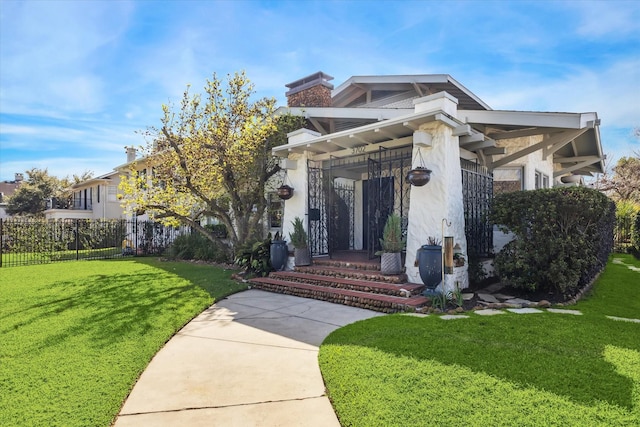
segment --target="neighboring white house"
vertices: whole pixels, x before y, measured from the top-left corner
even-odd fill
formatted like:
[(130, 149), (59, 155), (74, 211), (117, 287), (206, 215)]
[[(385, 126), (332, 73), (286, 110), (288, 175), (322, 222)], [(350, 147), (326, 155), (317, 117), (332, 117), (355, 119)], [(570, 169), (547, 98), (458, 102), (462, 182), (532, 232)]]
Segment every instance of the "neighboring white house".
[(15, 179), (12, 181), (8, 181), (0, 182), (0, 219), (8, 218), (10, 216), (6, 213), (6, 209), (8, 205), (8, 198), (14, 194), (14, 193), (24, 180), (24, 177), (22, 173), (15, 173)]
[[(453, 236), (465, 256), (471, 251), (484, 256), (493, 249), (493, 230), (485, 218), (494, 192), (550, 187), (575, 180), (584, 175), (603, 172), (603, 157), (599, 134), (599, 120), (596, 113), (559, 113), (494, 110), (449, 75), (353, 76), (335, 89), (330, 82), (333, 78), (325, 73), (319, 72), (287, 85), (288, 107), (281, 107), (278, 112), (306, 116), (309, 128), (290, 133), (288, 144), (273, 149), (274, 155), (281, 157), (294, 191), (293, 197), (285, 201), (282, 223), (285, 236), (291, 231), (291, 221), (297, 216), (305, 219), (310, 235), (312, 256), (330, 255), (340, 250), (366, 250), (372, 255), (378, 248), (378, 240), (387, 217), (392, 211), (401, 216), (407, 239), (405, 268), (410, 282), (421, 282), (414, 262), (417, 250), (431, 237)], [(422, 166), (432, 171), (430, 182), (423, 186), (412, 186), (406, 178), (409, 171)], [(463, 287), (467, 284), (467, 266), (456, 268), (455, 280)]]
[(98, 177), (89, 179), (73, 185), (71, 188), (73, 192), (72, 202), (69, 206), (60, 206), (57, 200), (52, 199), (50, 203), (50, 208), (44, 212), (47, 219), (121, 219), (125, 218), (118, 196), (118, 186), (120, 181), (119, 172), (113, 171)]

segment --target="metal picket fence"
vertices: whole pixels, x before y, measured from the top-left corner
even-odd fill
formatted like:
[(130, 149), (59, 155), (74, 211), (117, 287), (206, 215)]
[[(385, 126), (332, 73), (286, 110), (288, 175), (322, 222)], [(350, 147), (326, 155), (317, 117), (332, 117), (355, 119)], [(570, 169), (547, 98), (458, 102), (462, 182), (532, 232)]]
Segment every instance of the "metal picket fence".
[(86, 259), (104, 259), (138, 255), (161, 254), (173, 241), (179, 235), (192, 232), (190, 227), (169, 227), (153, 221), (67, 219), (61, 220), (11, 219), (0, 219), (0, 267), (4, 267)]

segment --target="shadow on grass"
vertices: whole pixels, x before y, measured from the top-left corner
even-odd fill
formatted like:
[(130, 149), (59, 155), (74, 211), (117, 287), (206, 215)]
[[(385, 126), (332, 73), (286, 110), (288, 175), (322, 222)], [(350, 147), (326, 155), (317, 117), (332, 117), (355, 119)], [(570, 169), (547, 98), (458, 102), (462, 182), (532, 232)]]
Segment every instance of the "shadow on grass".
[[(37, 301), (29, 305), (20, 307), (19, 313), (6, 312), (1, 318), (20, 319), (14, 322), (2, 320), (5, 327), (0, 328), (0, 333), (6, 333), (27, 327), (38, 328), (44, 321), (49, 334), (43, 334), (42, 339), (32, 341), (31, 345), (22, 347), (16, 356), (24, 355), (52, 346), (59, 346), (78, 336), (88, 336), (91, 347), (107, 347), (112, 343), (127, 336), (140, 336), (152, 329), (157, 322), (167, 322), (176, 331), (185, 324), (185, 315), (188, 320), (213, 303), (214, 299), (242, 290), (244, 287), (229, 279), (231, 272), (207, 266), (197, 266), (180, 263), (164, 263), (151, 259), (139, 259), (131, 262), (141, 265), (133, 272), (87, 275), (80, 283), (76, 280), (59, 280), (48, 285), (50, 294), (67, 296)], [(100, 262), (110, 263), (121, 262), (105, 260)]]
[(444, 321), (436, 317), (418, 318), (403, 316), (386, 316), (352, 324), (332, 333), (323, 344), (351, 345), (372, 348), (397, 357), (408, 357), (422, 361), (433, 361), (452, 366), (460, 366), (526, 387), (530, 386), (564, 396), (577, 403), (591, 405), (603, 401), (631, 410), (634, 404), (634, 383), (632, 379), (619, 373), (618, 368), (604, 359), (605, 350), (611, 346), (626, 348), (640, 353), (640, 328), (635, 324), (608, 321), (600, 317), (564, 316), (547, 313), (525, 316), (507, 314), (491, 318)]

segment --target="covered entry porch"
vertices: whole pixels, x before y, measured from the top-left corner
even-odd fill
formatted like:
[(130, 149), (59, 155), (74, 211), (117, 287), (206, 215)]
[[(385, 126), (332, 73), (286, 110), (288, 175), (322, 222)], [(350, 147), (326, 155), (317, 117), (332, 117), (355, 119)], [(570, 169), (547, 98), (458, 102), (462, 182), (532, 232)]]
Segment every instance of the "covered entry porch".
[[(452, 236), (465, 255), (467, 246), (463, 206), (462, 178), (458, 137), (453, 131), (461, 126), (450, 114), (456, 112), (456, 100), (445, 92), (415, 100), (416, 111), (412, 114), (326, 135), (305, 128), (289, 134), (289, 144), (274, 148), (273, 153), (283, 158), (282, 164), (287, 170), (288, 178), (296, 189), (292, 198), (285, 202), (283, 221), (284, 235), (289, 234), (291, 221), (296, 217), (305, 219), (313, 256), (332, 256), (343, 250), (364, 250), (369, 258), (379, 249), (379, 239), (389, 214), (396, 213), (402, 218), (402, 230), (407, 239), (405, 269), (410, 282), (421, 283), (417, 267), (414, 262), (418, 250), (431, 237), (441, 240), (443, 235)], [(431, 181), (423, 187), (411, 186), (404, 177), (415, 166), (423, 166), (433, 171)], [(450, 278), (451, 285), (467, 286), (465, 266), (455, 278)]]
[(326, 256), (333, 257), (346, 251), (360, 251), (369, 259), (373, 259), (376, 252), (380, 250), (380, 240), (386, 220), (393, 212), (402, 218), (403, 236), (407, 236), (410, 189), (410, 185), (404, 178), (411, 168), (412, 145), (390, 149), (382, 149), (368, 153), (351, 155), (343, 158), (332, 158), (322, 161), (308, 159), (308, 229), (312, 256)]

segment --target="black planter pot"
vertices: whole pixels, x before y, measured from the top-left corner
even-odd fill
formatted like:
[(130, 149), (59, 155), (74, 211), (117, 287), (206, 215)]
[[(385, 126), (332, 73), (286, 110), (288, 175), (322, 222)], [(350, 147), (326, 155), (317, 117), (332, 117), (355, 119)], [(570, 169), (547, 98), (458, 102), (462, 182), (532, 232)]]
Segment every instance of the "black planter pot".
[(286, 264), (288, 257), (288, 249), (286, 241), (282, 240), (273, 240), (270, 247), (270, 259), (271, 265), (274, 270), (279, 271), (283, 270)]
[(430, 181), (430, 175), (432, 171), (423, 167), (416, 167), (407, 173), (406, 179), (411, 185), (418, 186), (423, 186)]
[(419, 272), (424, 285), (431, 290), (435, 289), (442, 280), (442, 246), (436, 245), (424, 245), (417, 251)]
[(293, 192), (294, 190), (291, 186), (287, 185), (282, 185), (277, 189), (277, 193), (280, 199), (284, 200), (288, 200), (289, 199), (293, 196)]

